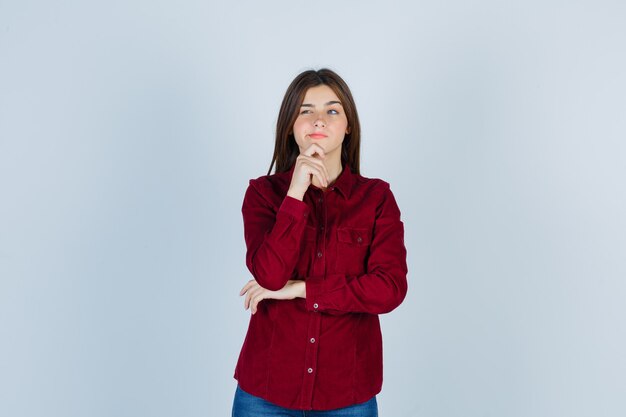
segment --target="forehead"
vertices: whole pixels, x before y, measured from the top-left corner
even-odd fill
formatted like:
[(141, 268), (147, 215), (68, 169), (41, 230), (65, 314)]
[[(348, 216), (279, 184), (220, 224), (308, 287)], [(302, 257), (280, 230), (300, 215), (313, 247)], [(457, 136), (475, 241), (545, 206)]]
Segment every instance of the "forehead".
[(319, 85), (308, 89), (305, 94), (304, 103), (322, 104), (332, 100), (340, 101), (335, 93), (329, 86), (325, 85)]

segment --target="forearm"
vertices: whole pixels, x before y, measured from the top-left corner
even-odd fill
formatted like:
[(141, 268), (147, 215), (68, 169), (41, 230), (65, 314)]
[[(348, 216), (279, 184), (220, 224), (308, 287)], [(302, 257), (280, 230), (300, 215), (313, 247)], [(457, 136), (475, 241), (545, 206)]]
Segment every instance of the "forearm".
[(332, 314), (359, 313), (382, 314), (392, 311), (401, 304), (406, 295), (408, 287), (406, 277), (406, 271), (396, 270), (395, 271), (370, 273), (352, 277), (340, 274), (330, 275), (324, 278), (314, 277), (307, 279), (305, 293), (307, 310), (321, 312)]
[(247, 247), (246, 264), (255, 279), (265, 288), (271, 290), (278, 290), (284, 287), (287, 281), (292, 278), (297, 264), (309, 209), (303, 202), (286, 196), (277, 212), (268, 212), (267, 208), (257, 203), (245, 200), (243, 209), (245, 238)]
[(289, 280), (284, 287), (276, 291), (269, 290), (263, 287), (255, 280), (249, 280), (240, 292), (240, 296), (245, 295), (244, 305), (245, 309), (251, 308), (252, 315), (256, 313), (259, 302), (265, 299), (290, 300), (297, 298), (306, 298), (306, 287), (304, 281), (300, 280)]

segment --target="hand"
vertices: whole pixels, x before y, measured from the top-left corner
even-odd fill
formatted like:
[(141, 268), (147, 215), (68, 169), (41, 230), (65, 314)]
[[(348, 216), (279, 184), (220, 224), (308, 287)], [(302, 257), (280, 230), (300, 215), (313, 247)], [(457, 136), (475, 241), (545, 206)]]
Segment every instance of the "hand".
[(289, 300), (297, 298), (305, 298), (306, 293), (305, 282), (301, 280), (289, 280), (283, 288), (277, 291), (271, 291), (264, 288), (259, 285), (256, 280), (252, 279), (242, 288), (239, 294), (241, 296), (246, 295), (244, 303), (244, 307), (246, 310), (250, 307), (252, 315), (256, 313), (258, 304), (262, 300), (266, 299)]
[(326, 167), (324, 163), (325, 155), (323, 148), (315, 143), (313, 143), (297, 157), (293, 174), (287, 195), (300, 200), (302, 199), (306, 191), (312, 182), (314, 176), (323, 187), (327, 187), (329, 182), (329, 175)]

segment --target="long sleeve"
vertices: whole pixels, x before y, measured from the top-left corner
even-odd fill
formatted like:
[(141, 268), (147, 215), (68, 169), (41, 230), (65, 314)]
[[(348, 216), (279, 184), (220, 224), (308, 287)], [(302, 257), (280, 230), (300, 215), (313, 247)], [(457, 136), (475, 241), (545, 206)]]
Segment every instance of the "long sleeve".
[(354, 276), (338, 274), (330, 274), (325, 277), (307, 277), (306, 282), (306, 305), (308, 310), (331, 314), (342, 314), (352, 312), (379, 314), (390, 312), (398, 306), (406, 296), (407, 288), (407, 278), (406, 249), (404, 243), (404, 228), (400, 216), (400, 212), (394, 197), (387, 183), (383, 183), (385, 187), (380, 204), (376, 207), (376, 216), (368, 260), (365, 274)]
[(251, 180), (245, 195), (242, 208), (244, 227), (244, 235), (247, 248), (246, 259), (247, 266), (253, 276), (262, 287), (271, 290), (280, 290), (292, 276), (297, 264), (309, 209), (305, 203), (286, 195), (277, 210), (266, 197), (265, 186), (269, 192), (269, 186)]

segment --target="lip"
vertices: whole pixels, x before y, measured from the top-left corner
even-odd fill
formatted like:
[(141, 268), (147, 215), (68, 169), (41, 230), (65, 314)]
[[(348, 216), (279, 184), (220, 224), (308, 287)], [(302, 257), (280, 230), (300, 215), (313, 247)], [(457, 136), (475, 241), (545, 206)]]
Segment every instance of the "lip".
[(327, 137), (328, 136), (322, 133), (313, 133), (308, 136), (314, 139), (319, 139)]

